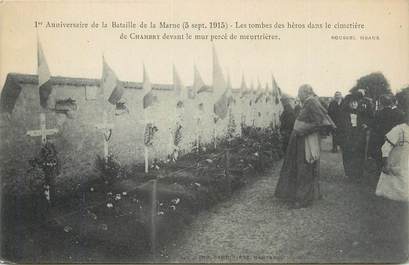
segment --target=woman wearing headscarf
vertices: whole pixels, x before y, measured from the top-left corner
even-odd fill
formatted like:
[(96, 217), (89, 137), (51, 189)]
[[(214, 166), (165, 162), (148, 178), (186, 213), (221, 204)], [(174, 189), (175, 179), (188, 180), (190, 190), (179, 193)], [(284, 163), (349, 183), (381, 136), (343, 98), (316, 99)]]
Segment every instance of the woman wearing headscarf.
[(321, 141), (320, 132), (326, 129), (335, 129), (335, 125), (328, 115), (326, 110), (321, 104), (310, 85), (302, 85), (298, 91), (298, 96), (302, 104), (302, 108), (295, 122), (289, 141), (279, 180), (275, 192), (276, 197), (287, 201), (291, 203), (291, 208), (299, 208), (306, 207), (312, 204), (313, 200), (321, 197), (319, 183), (320, 139)]

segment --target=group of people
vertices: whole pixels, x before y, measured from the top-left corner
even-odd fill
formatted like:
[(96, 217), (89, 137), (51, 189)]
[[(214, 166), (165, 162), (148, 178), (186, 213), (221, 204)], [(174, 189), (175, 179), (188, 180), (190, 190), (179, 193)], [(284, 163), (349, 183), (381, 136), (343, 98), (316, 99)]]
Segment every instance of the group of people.
[[(356, 182), (361, 182), (364, 178), (365, 162), (369, 159), (375, 160), (376, 169), (373, 178), (377, 184), (376, 194), (392, 199), (408, 201), (407, 191), (409, 188), (407, 180), (408, 176), (409, 130), (409, 88), (403, 90), (396, 95), (390, 94), (381, 95), (376, 101), (366, 95), (365, 90), (361, 89), (355, 90), (343, 98), (341, 92), (336, 92), (328, 108), (314, 92), (311, 86), (304, 85), (299, 88), (298, 98), (301, 103), (294, 106), (294, 100), (289, 97), (282, 97), (284, 110), (280, 118), (281, 123), (280, 132), (282, 136), (283, 148), (286, 155), (283, 163), (275, 193), (276, 197), (290, 202), (291, 208), (298, 208), (310, 206), (314, 199), (323, 197), (320, 192), (319, 181), (320, 136), (332, 132), (333, 144), (332, 152), (337, 153), (340, 147), (346, 179)], [(397, 192), (400, 196), (395, 196)]]
[(379, 175), (384, 165), (384, 161), (381, 149), (385, 142), (386, 134), (397, 125), (403, 123), (405, 119), (404, 108), (398, 108), (395, 96), (391, 94), (384, 94), (379, 97), (378, 104), (374, 104), (371, 98), (365, 96), (365, 90), (359, 90), (348, 95), (343, 99), (340, 92), (336, 92), (334, 99), (329, 105), (328, 112), (337, 127), (333, 134), (333, 152), (337, 152), (338, 146), (341, 147), (345, 173), (346, 177), (358, 182), (362, 180), (363, 176), (365, 161), (370, 158), (375, 160), (376, 165), (376, 172), (375, 177)]

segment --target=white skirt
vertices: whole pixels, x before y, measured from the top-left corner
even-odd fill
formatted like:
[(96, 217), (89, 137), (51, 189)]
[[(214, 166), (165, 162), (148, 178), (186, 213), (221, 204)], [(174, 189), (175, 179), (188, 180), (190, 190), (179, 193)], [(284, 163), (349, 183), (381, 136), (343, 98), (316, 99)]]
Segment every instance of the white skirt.
[(389, 175), (382, 172), (376, 189), (376, 195), (385, 197), (392, 200), (409, 202), (409, 185), (408, 180), (409, 176), (393, 175)]

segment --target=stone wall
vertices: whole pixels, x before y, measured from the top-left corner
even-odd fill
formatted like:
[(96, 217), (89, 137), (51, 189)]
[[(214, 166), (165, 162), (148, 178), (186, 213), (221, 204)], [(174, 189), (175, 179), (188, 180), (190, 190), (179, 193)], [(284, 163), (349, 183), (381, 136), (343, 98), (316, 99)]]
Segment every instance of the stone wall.
[[(85, 181), (96, 174), (94, 164), (97, 155), (103, 155), (103, 134), (95, 126), (102, 122), (103, 111), (107, 112), (108, 122), (114, 125), (109, 145), (110, 152), (123, 164), (143, 163), (143, 156), (144, 122), (145, 118), (153, 121), (159, 130), (155, 137), (154, 144), (150, 150), (150, 158), (164, 158), (172, 151), (171, 138), (171, 133), (175, 128), (176, 114), (180, 115), (182, 122), (182, 141), (180, 145), (184, 152), (191, 152), (197, 133), (203, 142), (208, 143), (212, 141), (214, 132), (220, 137), (226, 134), (228, 118), (218, 121), (215, 128), (213, 121), (213, 95), (211, 88), (199, 94), (195, 100), (185, 100), (184, 109), (176, 110), (176, 99), (171, 85), (161, 85), (153, 84), (153, 89), (158, 98), (158, 103), (151, 107), (145, 115), (142, 106), (143, 91), (141, 83), (125, 82), (125, 92), (123, 97), (129, 110), (129, 114), (115, 115), (115, 107), (106, 101), (112, 91), (106, 91), (101, 95), (99, 87), (99, 80), (61, 77), (52, 77), (54, 93), (57, 100), (71, 98), (76, 101), (78, 108), (73, 118), (69, 118), (64, 114), (57, 114), (51, 111), (46, 112), (47, 128), (58, 128), (59, 134), (49, 138), (55, 143), (62, 166), (59, 178), (64, 179), (69, 178), (77, 181)], [(29, 168), (28, 160), (34, 157), (39, 150), (42, 138), (25, 136), (28, 130), (39, 129), (41, 108), (39, 103), (38, 82), (37, 76), (17, 74), (9, 74), (20, 85), (21, 91), (17, 97), (15, 106), (11, 114), (2, 112), (0, 128), (1, 132), (0, 160), (1, 176), (7, 179), (24, 180)], [(239, 90), (232, 90), (235, 101), (231, 108), (231, 115), (235, 120), (236, 128), (236, 134), (240, 135), (240, 122), (244, 120), (247, 125), (252, 125), (252, 119), (257, 127), (268, 127), (275, 117), (274, 123), (278, 124), (278, 118), (281, 111), (281, 104), (276, 105), (273, 99), (267, 104), (263, 98), (254, 110), (248, 103), (253, 94), (240, 98)], [(199, 104), (204, 106), (199, 111)]]

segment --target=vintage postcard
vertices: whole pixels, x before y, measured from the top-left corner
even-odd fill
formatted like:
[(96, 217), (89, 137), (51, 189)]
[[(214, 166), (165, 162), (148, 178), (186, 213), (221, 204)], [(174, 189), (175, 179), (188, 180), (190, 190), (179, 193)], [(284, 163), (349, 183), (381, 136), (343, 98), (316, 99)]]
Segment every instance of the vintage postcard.
[(405, 0), (233, 0), (184, 1), (180, 0), (90, 1), (3, 1), (0, 5), (0, 107), (1, 246), (0, 258), (3, 263), (355, 263), (404, 263), (408, 260), (409, 143), (409, 1)]

